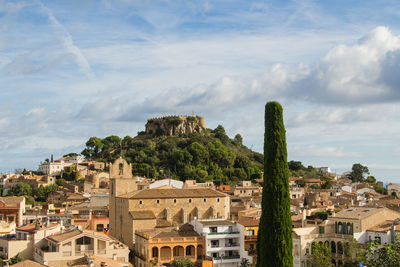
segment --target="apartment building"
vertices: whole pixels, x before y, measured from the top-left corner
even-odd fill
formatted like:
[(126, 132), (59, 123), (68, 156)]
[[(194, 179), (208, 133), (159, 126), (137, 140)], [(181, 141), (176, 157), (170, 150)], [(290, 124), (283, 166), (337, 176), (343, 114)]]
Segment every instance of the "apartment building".
[(251, 265), (253, 260), (245, 250), (244, 239), (244, 235), (240, 233), (240, 230), (236, 222), (221, 219), (196, 220), (191, 221), (195, 231), (205, 238), (205, 255), (212, 258), (214, 266), (223, 267), (232, 266), (240, 266), (240, 261), (244, 258), (248, 260)]

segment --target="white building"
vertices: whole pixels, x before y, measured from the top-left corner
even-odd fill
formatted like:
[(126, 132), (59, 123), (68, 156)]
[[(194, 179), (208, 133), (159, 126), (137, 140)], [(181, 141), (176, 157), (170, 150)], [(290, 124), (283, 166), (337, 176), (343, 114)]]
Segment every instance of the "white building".
[(150, 189), (166, 187), (169, 187), (181, 189), (183, 188), (183, 182), (181, 181), (175, 180), (168, 178), (166, 179), (159, 180), (149, 185), (149, 187)]
[(251, 256), (249, 256), (247, 251), (245, 251), (244, 240), (244, 230), (242, 225), (223, 219), (211, 219), (209, 220), (195, 220), (191, 222), (196, 232), (205, 237), (205, 252), (206, 256), (212, 257), (214, 266), (221, 267), (228, 267), (240, 266), (240, 261), (244, 258), (248, 259), (249, 263), (251, 264), (253, 260)]
[(43, 173), (47, 175), (56, 176), (60, 175), (62, 172), (64, 168), (63, 164), (60, 162), (41, 162), (39, 165), (38, 171)]

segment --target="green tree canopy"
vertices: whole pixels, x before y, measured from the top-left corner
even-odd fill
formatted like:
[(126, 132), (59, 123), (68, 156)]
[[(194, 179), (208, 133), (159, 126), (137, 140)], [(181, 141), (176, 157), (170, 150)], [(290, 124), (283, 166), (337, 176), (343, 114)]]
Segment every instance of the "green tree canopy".
[(354, 182), (360, 182), (364, 181), (364, 176), (365, 174), (369, 174), (369, 170), (367, 166), (364, 166), (359, 163), (354, 163), (352, 167), (352, 171), (350, 175), (350, 179)]

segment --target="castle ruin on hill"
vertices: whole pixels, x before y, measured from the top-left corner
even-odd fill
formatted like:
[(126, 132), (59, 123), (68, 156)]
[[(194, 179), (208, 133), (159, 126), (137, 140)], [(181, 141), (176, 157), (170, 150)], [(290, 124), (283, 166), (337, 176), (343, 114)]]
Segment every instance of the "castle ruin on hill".
[(195, 116), (165, 116), (167, 117), (153, 118), (147, 120), (145, 133), (149, 135), (164, 136), (162, 135), (169, 136), (174, 136), (185, 135), (193, 133), (202, 133), (206, 128), (205, 120), (203, 117)]

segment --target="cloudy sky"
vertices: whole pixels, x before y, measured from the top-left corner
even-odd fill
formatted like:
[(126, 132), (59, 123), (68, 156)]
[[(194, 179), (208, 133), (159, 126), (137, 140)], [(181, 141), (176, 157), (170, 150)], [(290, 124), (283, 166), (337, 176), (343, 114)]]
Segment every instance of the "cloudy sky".
[(149, 0), (101, 1), (8, 1), (0, 0), (0, 172), (7, 172), (19, 168), (37, 168), (38, 163), (51, 154), (57, 157), (69, 152), (80, 152), (89, 136), (105, 137), (109, 135), (134, 136), (143, 129), (147, 118), (173, 114), (197, 114), (205, 117), (209, 129), (222, 123), (231, 137), (238, 133), (242, 134), (245, 144), (257, 151), (262, 151), (264, 106), (267, 101), (276, 100), (282, 103), (284, 109), (289, 159), (302, 161), (304, 165), (327, 166), (338, 172), (349, 171), (353, 163), (360, 163), (368, 166), (372, 174), (384, 181), (400, 182), (400, 1), (341, 0), (329, 1), (224, 1), (153, 1)]

